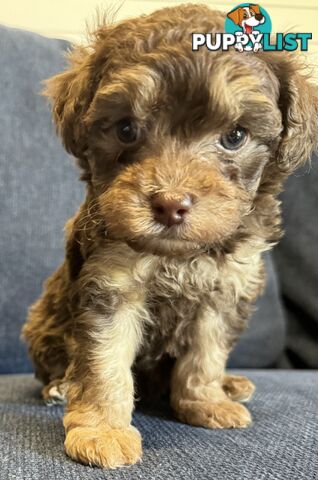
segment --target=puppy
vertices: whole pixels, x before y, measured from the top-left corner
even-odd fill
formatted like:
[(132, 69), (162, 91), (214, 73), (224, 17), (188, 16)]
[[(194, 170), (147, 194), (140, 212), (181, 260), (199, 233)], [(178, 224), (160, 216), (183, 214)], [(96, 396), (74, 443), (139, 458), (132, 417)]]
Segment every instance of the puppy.
[(66, 149), (77, 158), (87, 189), (86, 199), (75, 216), (66, 225), (66, 260), (48, 280), (41, 298), (31, 307), (24, 331), (37, 376), (45, 384), (43, 395), (48, 402), (67, 400), (64, 419), (66, 452), (72, 458), (86, 464), (112, 468), (137, 462), (142, 454), (140, 433), (131, 425), (135, 391), (140, 397), (142, 383), (154, 394), (169, 393), (171, 406), (179, 420), (193, 425), (211, 428), (247, 427), (251, 421), (250, 412), (240, 403), (251, 398), (254, 387), (248, 379), (225, 374), (227, 356), (245, 325), (253, 304), (263, 288), (265, 280), (262, 253), (270, 249), (281, 236), (279, 202), (276, 198), (286, 177), (307, 160), (315, 147), (318, 123), (317, 90), (301, 73), (297, 56), (285, 53), (239, 54), (234, 50), (226, 52), (191, 51), (191, 32), (221, 32), (226, 16), (205, 6), (183, 5), (112, 25), (103, 25), (95, 32), (88, 48), (76, 48), (70, 55), (70, 67), (47, 82), (47, 95), (52, 99), (54, 119)]
[[(252, 34), (256, 35), (260, 33), (259, 31), (255, 30), (255, 27), (265, 23), (265, 16), (261, 13), (259, 5), (251, 5), (244, 7), (239, 7), (229, 13), (228, 13), (227, 17), (231, 19), (234, 23), (242, 28), (243, 34), (249, 35)], [(252, 50), (252, 47), (248, 45), (243, 48), (242, 43), (238, 41), (235, 46), (241, 53), (244, 49), (247, 50)], [(262, 48), (262, 44), (258, 43), (254, 45), (254, 51), (256, 52)]]
[(227, 17), (231, 19), (235, 24), (240, 26), (245, 34), (255, 33), (255, 27), (259, 26), (260, 24), (264, 24), (265, 18), (261, 12), (258, 5), (250, 5), (246, 7), (239, 7), (229, 13)]

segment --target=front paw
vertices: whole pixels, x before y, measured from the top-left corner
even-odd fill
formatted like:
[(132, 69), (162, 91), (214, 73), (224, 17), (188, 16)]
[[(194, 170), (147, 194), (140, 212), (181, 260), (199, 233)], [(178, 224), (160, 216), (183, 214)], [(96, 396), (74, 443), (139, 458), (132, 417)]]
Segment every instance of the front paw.
[(174, 408), (177, 416), (182, 422), (197, 426), (200, 426), (210, 428), (246, 428), (251, 422), (251, 416), (248, 410), (241, 404), (230, 400), (223, 400), (220, 402), (215, 403), (214, 402), (182, 399), (177, 402)]
[(239, 51), (239, 52), (243, 52), (244, 50), (244, 49), (241, 43), (237, 43), (236, 45), (235, 43), (235, 49)]
[(253, 50), (255, 53), (256, 53), (261, 50), (262, 50), (262, 44), (258, 42), (259, 43), (255, 43)]
[(247, 378), (243, 376), (229, 375), (225, 375), (223, 380), (223, 384), (222, 386), (224, 391), (228, 396), (232, 400), (242, 402), (246, 402), (250, 400), (255, 390), (255, 385)]
[(66, 401), (66, 383), (65, 383), (61, 380), (54, 380), (48, 384), (43, 387), (42, 392), (42, 396), (44, 400), (44, 401), (48, 406), (52, 406), (58, 404), (64, 404)]
[(104, 468), (114, 468), (137, 463), (141, 458), (142, 453), (141, 438), (140, 433), (133, 426), (123, 429), (118, 429), (75, 427), (67, 432), (65, 442), (65, 447), (67, 455), (73, 459), (82, 463), (92, 466), (98, 466)]

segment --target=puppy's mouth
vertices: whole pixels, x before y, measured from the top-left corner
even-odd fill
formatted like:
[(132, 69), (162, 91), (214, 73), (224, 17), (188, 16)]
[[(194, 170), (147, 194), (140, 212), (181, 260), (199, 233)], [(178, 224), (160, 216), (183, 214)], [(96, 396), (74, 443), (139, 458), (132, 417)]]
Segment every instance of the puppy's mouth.
[(205, 247), (194, 241), (164, 238), (157, 237), (147, 238), (140, 237), (132, 240), (127, 240), (127, 244), (133, 249), (138, 252), (143, 252), (163, 256), (173, 256), (171, 257), (186, 255), (196, 252), (200, 250), (205, 250)]
[(177, 255), (193, 250), (197, 251), (200, 247), (198, 240), (191, 235), (191, 226), (183, 223), (179, 224), (165, 225), (154, 222), (151, 222), (151, 228), (148, 228), (145, 232), (138, 235), (134, 235), (126, 239), (127, 244), (131, 246), (134, 250), (163, 255)]

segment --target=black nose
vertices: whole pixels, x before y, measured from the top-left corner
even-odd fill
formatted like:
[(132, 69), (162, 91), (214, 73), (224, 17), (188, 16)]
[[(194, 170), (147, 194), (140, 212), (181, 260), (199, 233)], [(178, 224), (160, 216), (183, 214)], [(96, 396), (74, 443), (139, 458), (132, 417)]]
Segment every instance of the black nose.
[(261, 21), (263, 19), (263, 15), (261, 14), (255, 14), (255, 16), (256, 20)]
[(192, 205), (192, 201), (190, 196), (186, 195), (182, 197), (167, 196), (164, 194), (159, 194), (154, 196), (151, 203), (154, 216), (154, 219), (158, 222), (168, 227), (179, 224), (183, 222), (186, 215), (190, 210)]

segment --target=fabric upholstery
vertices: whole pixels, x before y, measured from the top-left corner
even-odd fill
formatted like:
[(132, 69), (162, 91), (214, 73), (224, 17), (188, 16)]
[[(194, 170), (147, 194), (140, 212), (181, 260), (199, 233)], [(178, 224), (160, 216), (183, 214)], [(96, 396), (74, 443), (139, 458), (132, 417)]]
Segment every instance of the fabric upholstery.
[(241, 430), (211, 430), (193, 427), (176, 422), (166, 408), (155, 409), (151, 412), (135, 412), (134, 423), (142, 432), (144, 453), (142, 463), (132, 467), (111, 471), (104, 471), (75, 463), (64, 454), (63, 446), (62, 407), (46, 407), (39, 397), (40, 385), (29, 376), (0, 376), (0, 455), (1, 459), (0, 480), (124, 480), (128, 479), (153, 480), (205, 480), (312, 480), (317, 479), (317, 458), (318, 436), (317, 422), (318, 400), (318, 372), (254, 371), (247, 374), (257, 385), (255, 397), (249, 405), (254, 421), (250, 428)]
[(276, 271), (270, 254), (265, 255), (267, 278), (267, 284), (264, 293), (258, 300), (256, 304), (256, 309), (249, 322), (247, 330), (242, 335), (230, 356), (228, 366), (236, 368), (261, 368), (274, 366), (279, 359), (284, 349), (286, 338), (284, 313), (281, 302), (279, 284), (278, 284)]
[(275, 258), (288, 320), (288, 329), (286, 355), (287, 359), (292, 366), (300, 368), (318, 368), (318, 297), (317, 293), (318, 277), (318, 188), (318, 157), (313, 156), (310, 168), (307, 166), (288, 179), (282, 198), (284, 207), (283, 211), (284, 225), (286, 234), (280, 244), (275, 250)]
[[(60, 71), (65, 64), (63, 55), (69, 44), (65, 41), (50, 39), (24, 31), (0, 27), (0, 90), (2, 94), (0, 105), (0, 267), (0, 373), (26, 372), (31, 370), (24, 345), (19, 339), (21, 327), (25, 319), (28, 307), (40, 294), (43, 282), (55, 269), (63, 257), (63, 224), (75, 211), (83, 196), (83, 186), (77, 181), (78, 173), (71, 158), (66, 155), (57, 138), (51, 120), (47, 100), (39, 95), (42, 88), (41, 81)], [(267, 267), (269, 280), (266, 292), (259, 302), (259, 307), (253, 317), (249, 328), (231, 356), (230, 365), (240, 367), (266, 367), (274, 364), (284, 347), (284, 320), (281, 309), (277, 282), (271, 259), (267, 256)]]
[(24, 345), (19, 339), (21, 326), (25, 319), (28, 307), (40, 293), (42, 283), (56, 267), (63, 255), (63, 227), (66, 219), (73, 214), (81, 201), (83, 186), (77, 181), (78, 173), (74, 166), (73, 160), (65, 154), (55, 134), (55, 130), (52, 124), (47, 100), (39, 95), (43, 87), (42, 80), (58, 72), (65, 64), (63, 54), (68, 45), (65, 41), (47, 39), (38, 35), (10, 28), (0, 27), (0, 89), (1, 93), (0, 112), (0, 219), (1, 223), (0, 238), (0, 372), (19, 372), (30, 371), (30, 365), (27, 359)]

